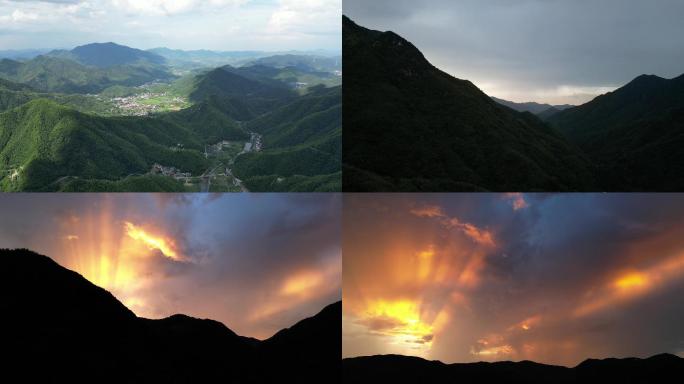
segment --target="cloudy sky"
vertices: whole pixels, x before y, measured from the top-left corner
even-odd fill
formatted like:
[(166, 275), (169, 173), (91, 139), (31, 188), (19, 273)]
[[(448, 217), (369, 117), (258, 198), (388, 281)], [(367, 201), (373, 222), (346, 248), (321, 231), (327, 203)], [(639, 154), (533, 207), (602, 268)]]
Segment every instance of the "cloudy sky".
[(340, 195), (336, 194), (225, 194), (219, 195), (135, 194), (9, 194), (0, 199), (0, 248), (27, 248), (51, 257), (62, 265), (80, 273), (92, 282), (109, 290), (139, 316), (157, 319), (179, 313), (218, 320), (241, 335), (265, 338), (341, 299)]
[(114, 42), (142, 49), (147, 49), (162, 46), (179, 49), (246, 50), (266, 50), (270, 51), (326, 49), (339, 51), (341, 47), (341, 0), (0, 0), (0, 50), (38, 48), (69, 48), (93, 42)]
[(513, 194), (389, 195), (372, 194), (344, 196), (343, 235), (344, 260), (343, 275), (343, 355), (347, 356), (398, 353), (451, 362), (507, 360), (529, 360), (573, 366), (587, 358), (647, 356), (665, 352), (684, 354), (684, 228), (684, 197), (679, 195), (607, 194), (526, 195)]
[(422, 1), (402, 0), (344, 0), (343, 12), (359, 24), (372, 29), (394, 31), (416, 45), (435, 66), (457, 77), (471, 80), (488, 94), (518, 102), (529, 101), (578, 104), (625, 84), (640, 74), (655, 74), (669, 79), (684, 73), (684, 3), (680, 0), (571, 0), (426, 0)]

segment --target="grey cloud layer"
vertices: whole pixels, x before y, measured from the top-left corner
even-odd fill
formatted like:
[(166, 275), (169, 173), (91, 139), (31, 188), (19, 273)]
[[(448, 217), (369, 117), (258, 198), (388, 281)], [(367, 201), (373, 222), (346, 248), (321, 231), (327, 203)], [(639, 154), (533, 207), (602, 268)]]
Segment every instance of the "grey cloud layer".
[(672, 77), (684, 74), (684, 22), (684, 3), (676, 0), (641, 1), (637, 0), (574, 1), (558, 0), (477, 1), (473, 0), (375, 1), (350, 0), (344, 2), (343, 12), (362, 25), (375, 29), (393, 30), (416, 44), (434, 64), (458, 77), (467, 78), (492, 89), (506, 90), (514, 88), (535, 98), (532, 89), (552, 89), (559, 86), (592, 87), (620, 86), (643, 73)]

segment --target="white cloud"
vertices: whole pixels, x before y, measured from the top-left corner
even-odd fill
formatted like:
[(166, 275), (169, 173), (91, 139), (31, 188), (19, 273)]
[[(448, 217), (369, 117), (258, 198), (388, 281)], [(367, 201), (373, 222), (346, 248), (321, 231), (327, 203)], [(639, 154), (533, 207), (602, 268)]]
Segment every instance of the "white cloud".
[(249, 0), (147, 0), (143, 1), (137, 0), (111, 0), (113, 6), (122, 9), (127, 12), (134, 13), (141, 13), (151, 15), (173, 15), (180, 14), (207, 7), (214, 7), (237, 6), (243, 5), (249, 2)]
[(306, 34), (329, 33), (341, 28), (342, 0), (280, 0), (278, 9), (272, 14), (268, 24), (268, 31), (272, 33), (301, 33)]

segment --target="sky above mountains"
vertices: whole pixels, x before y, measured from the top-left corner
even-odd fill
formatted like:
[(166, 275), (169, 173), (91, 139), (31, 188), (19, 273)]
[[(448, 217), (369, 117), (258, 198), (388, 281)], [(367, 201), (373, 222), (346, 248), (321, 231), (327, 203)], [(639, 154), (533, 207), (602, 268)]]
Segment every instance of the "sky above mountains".
[(344, 262), (343, 275), (343, 355), (348, 356), (398, 353), (451, 362), (526, 360), (573, 366), (587, 358), (624, 357), (646, 357), (666, 352), (684, 355), (684, 331), (680, 325), (684, 314), (684, 235), (684, 197), (677, 195), (625, 194), (374, 194), (344, 196), (343, 235)]
[(360, 25), (373, 29), (394, 31), (416, 45), (435, 66), (457, 77), (470, 80), (490, 95), (517, 102), (533, 101), (554, 104), (580, 104), (623, 85), (641, 74), (653, 74), (668, 78), (684, 74), (684, 22), (684, 2), (677, 0), (642, 1), (638, 0), (571, 1), (563, 0), (488, 0), (429, 0), (421, 2), (406, 0), (344, 0), (343, 12)]
[(224, 50), (256, 50), (273, 51), (321, 49), (335, 51), (341, 51), (341, 0), (125, 0), (0, 0), (0, 50), (39, 48), (69, 48), (93, 42), (114, 42), (142, 49), (161, 47), (190, 50), (197, 49)]
[(139, 317), (160, 318), (178, 313), (221, 321), (238, 334), (260, 338), (270, 337), (277, 331), (315, 314), (325, 306), (341, 299), (340, 194), (324, 194), (303, 196), (283, 194), (257, 195), (224, 194), (207, 196), (174, 194), (9, 194), (0, 200), (0, 248), (27, 248), (52, 258), (63, 266), (76, 271), (92, 282), (110, 291)]

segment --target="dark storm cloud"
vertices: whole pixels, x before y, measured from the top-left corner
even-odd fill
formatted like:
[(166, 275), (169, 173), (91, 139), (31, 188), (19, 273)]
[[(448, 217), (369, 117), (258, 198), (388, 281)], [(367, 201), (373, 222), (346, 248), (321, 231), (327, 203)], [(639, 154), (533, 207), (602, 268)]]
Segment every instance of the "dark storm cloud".
[[(64, 265), (76, 270), (92, 281), (107, 288), (139, 315), (150, 317), (160, 317), (178, 313), (219, 320), (240, 334), (264, 338), (314, 313), (341, 297), (340, 196), (336, 194), (301, 195), (275, 194), (262, 195), (232, 194), (210, 195), (150, 194), (12, 194), (0, 199), (0, 248), (28, 248), (49, 256)], [(144, 244), (126, 235), (127, 221), (154, 237), (167, 241), (171, 250)], [(175, 250), (177, 258), (168, 257)], [(118, 265), (118, 270), (112, 270), (111, 265)]]
[[(345, 196), (344, 240), (345, 355), (388, 353), (416, 354), (445, 361), (510, 360), (528, 359), (557, 364), (573, 365), (589, 357), (648, 356), (662, 352), (681, 353), (684, 349), (684, 331), (680, 326), (684, 313), (681, 297), (684, 290), (684, 198), (680, 195), (618, 194), (593, 194), (523, 195), (525, 206), (514, 209), (515, 196), (495, 194)], [(430, 216), (446, 217), (473, 225), (470, 234), (436, 223)], [(476, 242), (475, 230), (491, 233), (493, 247)], [(424, 340), (420, 349), (416, 347), (415, 340)], [(427, 341), (417, 336), (435, 336)], [(415, 207), (421, 207), (421, 215), (417, 216)]]
[(684, 22), (684, 3), (677, 0), (642, 1), (638, 0), (571, 1), (565, 0), (468, 0), (452, 1), (444, 0), (410, 1), (381, 0), (373, 1), (351, 0), (344, 2), (343, 11), (358, 23), (372, 29), (393, 30), (414, 43), (436, 65), (457, 77), (469, 79), (491, 94), (520, 101), (533, 100), (555, 102), (569, 102), (586, 101), (588, 93), (604, 92), (612, 87), (621, 86), (640, 74), (646, 73), (671, 78), (684, 73)]

